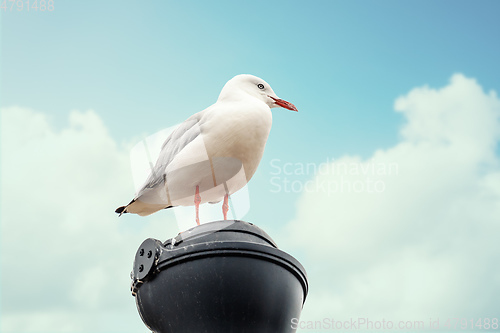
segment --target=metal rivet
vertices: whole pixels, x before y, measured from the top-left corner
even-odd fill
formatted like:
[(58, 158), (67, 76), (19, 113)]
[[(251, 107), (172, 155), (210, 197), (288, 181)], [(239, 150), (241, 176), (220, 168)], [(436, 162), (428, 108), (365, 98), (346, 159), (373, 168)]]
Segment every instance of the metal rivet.
[(144, 270), (144, 266), (141, 264), (139, 267), (139, 272), (142, 272)]
[(144, 249), (141, 249), (139, 253), (140, 256), (143, 256), (144, 254)]
[(149, 250), (147, 256), (149, 258), (151, 258), (152, 254), (152, 252), (153, 251)]

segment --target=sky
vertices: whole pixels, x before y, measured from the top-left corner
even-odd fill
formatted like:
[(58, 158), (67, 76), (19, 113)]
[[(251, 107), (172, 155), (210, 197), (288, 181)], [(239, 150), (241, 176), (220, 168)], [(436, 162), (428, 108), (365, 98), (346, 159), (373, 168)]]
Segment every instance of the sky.
[(134, 146), (146, 137), (177, 124), (214, 103), (224, 83), (237, 74), (255, 74), (270, 83), (277, 95), (297, 105), (298, 113), (273, 108), (273, 127), (259, 168), (248, 186), (249, 210), (243, 219), (265, 229), (283, 250), (298, 258), (307, 271), (310, 287), (298, 332), (316, 332), (307, 324), (324, 318), (425, 321), (452, 318), (500, 318), (500, 248), (496, 245), (500, 227), (500, 70), (499, 1), (261, 1), (245, 2), (223, 1), (55, 1), (52, 11), (36, 9), (1, 8), (0, 129), (1, 307), (0, 332), (145, 332), (129, 289), (129, 275), (136, 249), (145, 238), (167, 239), (177, 234), (179, 214), (170, 209), (144, 218), (126, 215), (118, 219), (113, 209), (130, 201), (135, 191), (129, 156)]

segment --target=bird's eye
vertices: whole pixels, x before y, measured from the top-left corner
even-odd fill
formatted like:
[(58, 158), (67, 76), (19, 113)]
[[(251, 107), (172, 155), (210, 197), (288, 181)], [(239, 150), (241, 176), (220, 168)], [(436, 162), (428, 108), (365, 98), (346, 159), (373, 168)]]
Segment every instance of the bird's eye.
[(256, 86), (260, 89), (264, 89), (264, 85), (263, 84), (259, 84)]

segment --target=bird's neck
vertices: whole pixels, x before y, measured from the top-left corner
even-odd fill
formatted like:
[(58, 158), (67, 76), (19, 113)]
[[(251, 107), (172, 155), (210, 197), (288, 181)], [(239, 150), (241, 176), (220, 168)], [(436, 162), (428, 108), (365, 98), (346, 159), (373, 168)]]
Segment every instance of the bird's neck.
[(237, 90), (236, 91), (232, 90), (230, 91), (223, 89), (220, 94), (217, 101), (219, 102), (230, 101), (234, 101), (245, 100), (252, 97), (250, 95), (243, 91)]

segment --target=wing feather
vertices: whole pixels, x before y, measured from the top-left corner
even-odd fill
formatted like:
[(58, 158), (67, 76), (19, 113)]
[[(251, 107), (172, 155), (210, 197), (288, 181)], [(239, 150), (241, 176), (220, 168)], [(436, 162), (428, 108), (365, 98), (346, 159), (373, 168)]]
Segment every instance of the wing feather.
[(199, 112), (189, 118), (178, 126), (168, 137), (163, 144), (159, 155), (154, 167), (153, 168), (145, 183), (138, 192), (136, 198), (139, 197), (149, 190), (165, 184), (165, 171), (167, 166), (172, 162), (176, 155), (201, 134), (201, 124), (203, 116), (203, 112)]

